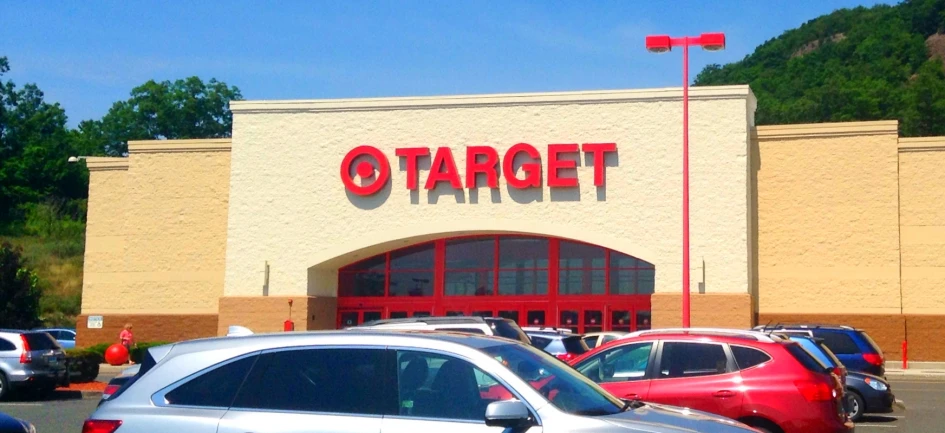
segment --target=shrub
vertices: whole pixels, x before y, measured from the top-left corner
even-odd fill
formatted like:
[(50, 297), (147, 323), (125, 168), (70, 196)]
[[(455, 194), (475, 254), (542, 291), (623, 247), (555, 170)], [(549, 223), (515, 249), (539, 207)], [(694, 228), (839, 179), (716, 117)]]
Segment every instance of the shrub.
[(94, 351), (87, 349), (69, 349), (65, 351), (67, 358), (67, 363), (70, 373), (72, 382), (81, 383), (94, 381), (98, 377), (100, 364), (104, 362), (104, 357), (100, 354)]
[(131, 360), (136, 363), (141, 363), (146, 350), (152, 347), (171, 344), (167, 342), (144, 342), (142, 343), (138, 343), (136, 347), (132, 348), (131, 353)]
[(94, 345), (84, 349), (90, 352), (95, 353), (102, 357), (104, 360), (104, 356), (106, 349), (115, 343), (99, 343), (101, 344)]

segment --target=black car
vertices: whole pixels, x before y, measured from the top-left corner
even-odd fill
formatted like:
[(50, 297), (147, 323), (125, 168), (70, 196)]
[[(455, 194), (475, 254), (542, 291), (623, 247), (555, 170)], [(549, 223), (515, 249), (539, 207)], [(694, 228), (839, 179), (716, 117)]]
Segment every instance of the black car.
[(3, 413), (0, 413), (0, 433), (36, 433), (35, 427), (30, 423), (26, 421), (12, 417)]
[(854, 371), (845, 368), (838, 358), (825, 344), (821, 339), (798, 334), (787, 334), (788, 338), (799, 343), (802, 347), (827, 366), (840, 370), (844, 380), (846, 398), (845, 405), (848, 413), (853, 421), (859, 421), (866, 413), (888, 413), (893, 412), (896, 400), (889, 383), (882, 378), (871, 374)]

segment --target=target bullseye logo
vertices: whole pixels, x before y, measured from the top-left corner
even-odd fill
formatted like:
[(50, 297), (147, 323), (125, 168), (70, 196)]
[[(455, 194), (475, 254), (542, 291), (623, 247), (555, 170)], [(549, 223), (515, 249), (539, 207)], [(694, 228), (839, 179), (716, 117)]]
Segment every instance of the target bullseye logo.
[[(365, 196), (376, 193), (384, 187), (390, 178), (390, 164), (383, 152), (372, 146), (363, 145), (355, 148), (347, 153), (341, 164), (340, 175), (345, 187), (354, 194)], [(360, 184), (357, 183), (352, 175), (351, 170), (356, 160), (360, 160), (354, 167), (355, 174), (360, 178)]]

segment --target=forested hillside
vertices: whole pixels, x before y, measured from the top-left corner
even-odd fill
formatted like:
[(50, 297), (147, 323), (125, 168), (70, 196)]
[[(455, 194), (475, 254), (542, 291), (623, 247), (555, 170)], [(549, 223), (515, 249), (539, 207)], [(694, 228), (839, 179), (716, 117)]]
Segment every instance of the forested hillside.
[(749, 84), (758, 99), (757, 124), (776, 124), (868, 120), (899, 119), (902, 136), (945, 135), (945, 71), (942, 60), (945, 54), (945, 0), (908, 0), (894, 6), (882, 5), (871, 8), (844, 9), (819, 17), (764, 43), (741, 61), (722, 66), (710, 65), (698, 74), (694, 85)]

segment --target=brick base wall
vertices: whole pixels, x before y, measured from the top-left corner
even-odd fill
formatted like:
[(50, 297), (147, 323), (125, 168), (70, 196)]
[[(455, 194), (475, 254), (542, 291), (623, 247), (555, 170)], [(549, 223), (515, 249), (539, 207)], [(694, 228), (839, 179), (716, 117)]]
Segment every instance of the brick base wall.
[(866, 331), (875, 342), (880, 345), (887, 360), (902, 360), (902, 342), (908, 339), (908, 356), (910, 361), (945, 361), (945, 341), (942, 337), (942, 329), (945, 329), (945, 315), (902, 315), (842, 314), (833, 315), (821, 314), (769, 314), (761, 313), (758, 324), (775, 323), (817, 323), (852, 326)]
[(229, 326), (236, 325), (247, 327), (255, 333), (278, 332), (283, 331), (283, 325), (285, 320), (289, 319), (289, 299), (293, 299), (292, 312), (292, 318), (296, 330), (336, 329), (337, 299), (332, 297), (309, 297), (305, 296), (285, 297), (257, 297), (221, 297), (219, 303), (219, 320), (217, 332), (221, 335), (225, 335)]
[(145, 315), (147, 314), (111, 315), (105, 314), (103, 318), (103, 327), (99, 329), (88, 329), (87, 324), (88, 315), (80, 315), (77, 320), (77, 329), (76, 347), (87, 347), (102, 343), (117, 343), (119, 334), (126, 323), (131, 323), (133, 327), (133, 333), (136, 341), (141, 342), (164, 341), (173, 342), (191, 339), (209, 337), (217, 335), (217, 328), (218, 316), (214, 314), (193, 314), (187, 315), (159, 314)]
[[(753, 317), (751, 295), (747, 294), (690, 294), (690, 322), (692, 327), (718, 327), (747, 329), (751, 327)], [(680, 327), (682, 323), (681, 305), (682, 301), (682, 295), (678, 293), (655, 293), (651, 298), (652, 324), (656, 328)]]

